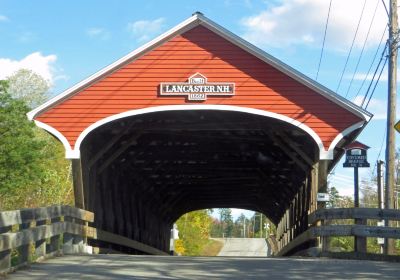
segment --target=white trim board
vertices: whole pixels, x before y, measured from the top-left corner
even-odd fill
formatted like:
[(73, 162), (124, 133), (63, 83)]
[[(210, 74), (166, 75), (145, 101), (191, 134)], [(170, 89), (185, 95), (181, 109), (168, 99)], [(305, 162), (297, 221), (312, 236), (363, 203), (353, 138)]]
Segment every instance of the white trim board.
[(372, 114), (311, 79), (279, 60), (275, 58), (214, 22), (199, 13), (195, 13), (194, 15), (143, 46), (137, 49), (101, 70), (84, 80), (26, 114), (31, 121), (37, 116), (85, 88), (89, 86), (96, 81), (116, 70), (125, 64), (131, 62), (172, 38), (189, 30), (196, 26), (201, 25), (221, 36), (237, 46), (259, 58), (263, 61), (289, 76), (343, 108), (360, 117), (367, 122), (372, 118)]
[(335, 145), (344, 137), (353, 131), (361, 127), (366, 122), (360, 122), (347, 128), (334, 139), (328, 150), (325, 149), (322, 141), (316, 132), (305, 124), (298, 121), (287, 116), (263, 110), (251, 108), (226, 105), (167, 105), (165, 106), (159, 106), (127, 111), (122, 113), (110, 116), (100, 120), (87, 127), (78, 137), (75, 143), (74, 149), (72, 149), (66, 138), (58, 131), (52, 127), (37, 121), (35, 121), (38, 126), (48, 131), (58, 138), (63, 144), (66, 150), (66, 158), (80, 158), (80, 147), (85, 138), (93, 131), (99, 127), (113, 121), (120, 119), (137, 115), (159, 112), (170, 111), (195, 110), (208, 110), (225, 111), (240, 112), (263, 116), (283, 121), (297, 127), (307, 133), (315, 142), (319, 148), (319, 156), (321, 160), (329, 160), (333, 159)]

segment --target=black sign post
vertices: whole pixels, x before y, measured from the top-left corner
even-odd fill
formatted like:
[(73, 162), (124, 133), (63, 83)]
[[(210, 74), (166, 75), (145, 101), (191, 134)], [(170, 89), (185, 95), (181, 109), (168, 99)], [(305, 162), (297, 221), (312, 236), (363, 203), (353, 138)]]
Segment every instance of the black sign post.
[(365, 145), (358, 142), (354, 142), (346, 147), (346, 159), (342, 167), (354, 167), (354, 207), (359, 207), (359, 190), (358, 167), (370, 167), (370, 165), (367, 161), (367, 150), (369, 147)]
[[(354, 167), (354, 207), (359, 208), (359, 190), (358, 167), (370, 167), (370, 165), (367, 161), (367, 150), (369, 147), (359, 142), (354, 142), (346, 147), (346, 159), (342, 167)], [(356, 252), (365, 252), (366, 248), (366, 237), (359, 237), (355, 236), (354, 243), (354, 247)], [(360, 219), (355, 219), (355, 224), (364, 224), (364, 221)]]

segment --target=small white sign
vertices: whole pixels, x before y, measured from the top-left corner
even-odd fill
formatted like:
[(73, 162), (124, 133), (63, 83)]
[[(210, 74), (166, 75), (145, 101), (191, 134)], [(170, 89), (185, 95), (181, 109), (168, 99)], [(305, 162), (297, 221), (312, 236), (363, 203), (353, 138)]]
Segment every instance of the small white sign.
[(317, 202), (328, 202), (330, 201), (329, 194), (327, 193), (318, 193), (317, 196)]
[[(382, 238), (378, 237), (377, 240), (377, 244), (382, 245), (384, 245), (385, 241), (384, 243), (384, 238)], [(383, 227), (385, 226), (385, 222), (383, 221), (378, 221), (377, 224), (377, 226)]]

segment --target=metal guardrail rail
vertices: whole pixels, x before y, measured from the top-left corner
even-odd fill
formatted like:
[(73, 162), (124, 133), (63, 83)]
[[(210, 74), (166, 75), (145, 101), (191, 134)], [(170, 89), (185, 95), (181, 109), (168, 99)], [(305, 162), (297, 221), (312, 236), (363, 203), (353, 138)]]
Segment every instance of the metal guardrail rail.
[[(341, 236), (353, 236), (361, 238), (374, 237), (400, 239), (400, 227), (367, 226), (367, 220), (379, 220), (400, 221), (400, 210), (369, 208), (334, 208), (332, 209), (319, 209), (312, 213), (308, 217), (309, 229), (304, 232), (288, 243), (286, 242), (288, 233), (294, 229), (286, 227), (279, 228), (277, 233), (278, 255), (282, 256), (289, 253), (301, 245), (316, 238), (325, 238)], [(329, 224), (333, 220), (348, 220), (353, 218), (356, 224)], [(360, 253), (366, 253), (364, 248)], [(327, 248), (323, 248), (325, 251)]]
[(92, 247), (87, 245), (88, 239), (99, 240), (108, 243), (120, 245), (138, 250), (148, 254), (163, 255), (168, 255), (165, 252), (142, 243), (117, 234), (101, 230), (88, 226), (88, 223), (94, 221), (94, 213), (70, 206), (49, 206), (51, 207), (34, 208), (0, 212), (0, 274), (9, 272), (23, 266), (41, 259), (57, 255), (66, 254), (93, 253)]

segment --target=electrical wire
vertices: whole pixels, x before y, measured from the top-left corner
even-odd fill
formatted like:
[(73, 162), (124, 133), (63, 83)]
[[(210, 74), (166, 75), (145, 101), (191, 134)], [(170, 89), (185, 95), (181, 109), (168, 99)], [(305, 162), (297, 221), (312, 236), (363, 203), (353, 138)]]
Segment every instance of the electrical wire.
[(376, 173), (375, 172), (375, 170), (377, 166), (377, 161), (379, 160), (381, 153), (383, 149), (383, 146), (385, 142), (387, 130), (387, 127), (385, 127), (385, 131), (383, 136), (380, 149), (377, 157), (375, 163), (372, 174)]
[(386, 12), (386, 13), (389, 18), (389, 12), (385, 3), (384, 0), (381, 0), (381, 2), (382, 2)]
[(327, 19), (325, 25), (325, 27), (323, 41), (320, 55), (319, 62), (317, 70), (317, 72), (315, 80), (317, 81), (318, 79), (319, 72), (321, 64), (323, 54), (324, 50), (325, 43), (327, 31), (327, 29), (329, 21), (331, 8), (332, 2), (332, 0), (330, 0), (328, 12)]
[(370, 83), (368, 88), (363, 98), (361, 103), (361, 107), (363, 107), (365, 102), (368, 97), (369, 92), (374, 81), (376, 75), (379, 69), (380, 65), (383, 60), (386, 49), (388, 46), (388, 42), (387, 42), (383, 51), (381, 55), (380, 61), (379, 62), (376, 68)]
[(363, 17), (364, 12), (366, 4), (366, 0), (364, 0), (364, 3), (360, 16), (355, 33), (347, 58), (342, 72), (341, 75), (336, 91), (337, 93), (339, 89), (345, 72), (347, 67), (348, 62), (354, 46), (355, 40), (357, 36), (358, 32), (362, 17)]
[(373, 15), (368, 29), (366, 37), (363, 44), (362, 49), (358, 58), (355, 69), (353, 75), (346, 92), (345, 97), (347, 98), (349, 92), (354, 80), (356, 74), (362, 57), (365, 49), (366, 44), (368, 40), (371, 29), (372, 26), (374, 21), (378, 6), (379, 2), (380, 1), (377, 1)]
[(371, 63), (363, 81), (362, 82), (361, 86), (360, 86), (354, 99), (356, 99), (361, 91), (371, 71), (372, 67), (374, 64), (380, 49), (381, 45), (383, 41), (383, 39), (386, 33), (388, 26), (386, 26), (382, 35), (379, 43), (378, 48), (377, 48), (373, 58), (372, 63)]
[(366, 110), (372, 97), (374, 93), (381, 76), (388, 60), (388, 59), (387, 55), (384, 63), (382, 67), (379, 75), (376, 81), (373, 89), (371, 93), (367, 103), (366, 104), (365, 108)]

